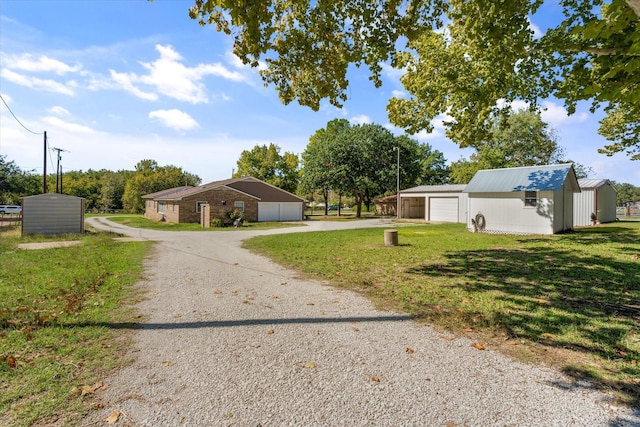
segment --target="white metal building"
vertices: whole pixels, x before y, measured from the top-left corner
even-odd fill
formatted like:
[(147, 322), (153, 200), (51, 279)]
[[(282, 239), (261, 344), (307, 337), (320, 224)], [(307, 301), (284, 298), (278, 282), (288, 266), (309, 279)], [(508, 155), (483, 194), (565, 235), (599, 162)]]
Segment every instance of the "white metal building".
[(401, 218), (423, 219), (432, 222), (457, 222), (462, 223), (466, 222), (467, 214), (467, 194), (462, 192), (467, 185), (427, 185), (419, 186), (400, 191), (401, 205)]
[(585, 226), (592, 225), (595, 220), (600, 223), (612, 222), (616, 220), (617, 191), (611, 182), (606, 179), (580, 179), (578, 182), (580, 186), (581, 192), (574, 194), (574, 226)]
[(553, 234), (573, 228), (573, 207), (574, 193), (581, 192), (572, 164), (566, 164), (486, 170), (479, 170), (464, 190), (468, 197), (468, 209), (467, 228), (471, 231), (482, 231), (494, 233), (531, 234)]

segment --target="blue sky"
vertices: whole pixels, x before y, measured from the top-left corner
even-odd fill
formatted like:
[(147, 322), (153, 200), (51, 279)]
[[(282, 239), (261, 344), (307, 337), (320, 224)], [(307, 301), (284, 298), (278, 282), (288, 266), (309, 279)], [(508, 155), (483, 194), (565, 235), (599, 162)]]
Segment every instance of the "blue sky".
[[(298, 104), (282, 105), (273, 87), (265, 88), (255, 70), (244, 66), (231, 53), (231, 39), (215, 31), (214, 27), (201, 27), (187, 16), (193, 0), (91, 0), (0, 0), (0, 92), (11, 109), (26, 128), (38, 134), (46, 130), (50, 146), (66, 150), (62, 155), (62, 170), (133, 169), (139, 160), (152, 159), (163, 165), (174, 165), (196, 174), (205, 182), (229, 178), (241, 152), (263, 144), (275, 143), (284, 151), (302, 154), (311, 135), (334, 118), (345, 118), (354, 123), (376, 123), (386, 126), (399, 135), (402, 131), (390, 125), (385, 109), (388, 98), (403, 93), (398, 71), (385, 67), (383, 88), (375, 89), (365, 70), (354, 70), (350, 75), (349, 98), (342, 110), (325, 103), (317, 113)], [(607, 142), (596, 133), (601, 114), (592, 115), (585, 104), (570, 117), (560, 102), (549, 100), (544, 105), (549, 108), (542, 116), (557, 132), (559, 145), (564, 148), (568, 157), (593, 169), (592, 178), (606, 178), (640, 186), (640, 165), (622, 154), (607, 158), (596, 151)], [(11, 115), (5, 105), (0, 105), (0, 152), (23, 169), (41, 173), (43, 168), (43, 136), (26, 131)], [(434, 133), (412, 136), (444, 153), (449, 162), (468, 156), (472, 151), (458, 149), (457, 145), (446, 139), (437, 120)], [(533, 28), (545, 28), (548, 22), (559, 19), (559, 9), (551, 7), (532, 19)], [(47, 167), (55, 170), (53, 155)]]

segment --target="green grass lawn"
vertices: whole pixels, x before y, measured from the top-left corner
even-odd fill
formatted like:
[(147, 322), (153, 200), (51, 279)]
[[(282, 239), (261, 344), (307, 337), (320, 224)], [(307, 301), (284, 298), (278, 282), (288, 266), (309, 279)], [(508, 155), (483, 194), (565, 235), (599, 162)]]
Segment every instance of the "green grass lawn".
[(551, 365), (576, 378), (589, 378), (628, 404), (640, 406), (640, 222), (619, 222), (554, 236), (524, 236), (477, 234), (467, 232), (462, 224), (407, 226), (399, 228), (399, 247), (384, 247), (383, 229), (374, 229), (262, 236), (246, 241), (246, 247), (271, 257), (277, 262), (317, 279), (328, 280), (336, 286), (356, 290), (373, 299), (379, 307), (404, 311), (421, 320), (459, 335), (467, 335), (522, 361)]
[(304, 222), (245, 222), (239, 228), (229, 227), (216, 227), (204, 228), (198, 223), (170, 223), (155, 221), (151, 220), (140, 215), (119, 215), (115, 216), (108, 216), (109, 220), (123, 224), (132, 227), (156, 230), (165, 231), (222, 231), (245, 230), (261, 230), (304, 226)]
[[(78, 425), (79, 417), (90, 409), (93, 388), (111, 370), (127, 362), (122, 358), (123, 350), (128, 345), (127, 334), (111, 326), (136, 320), (131, 304), (137, 299), (131, 285), (141, 278), (142, 261), (150, 246), (149, 242), (115, 242), (108, 233), (90, 233), (50, 237), (36, 236), (21, 238), (18, 230), (8, 231), (4, 228), (0, 233), (0, 426), (60, 425)], [(17, 244), (53, 240), (81, 240), (81, 245), (72, 247), (36, 250), (18, 250)]]

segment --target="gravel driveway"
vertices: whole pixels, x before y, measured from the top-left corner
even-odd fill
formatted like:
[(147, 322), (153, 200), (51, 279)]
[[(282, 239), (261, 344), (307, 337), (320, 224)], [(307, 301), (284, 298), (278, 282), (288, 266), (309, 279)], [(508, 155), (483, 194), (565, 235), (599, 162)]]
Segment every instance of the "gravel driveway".
[(378, 220), (346, 223), (314, 222), (303, 228), (258, 231), (200, 232), (162, 232), (129, 228), (98, 218), (89, 218), (90, 225), (159, 242), (146, 265), (146, 280), (140, 283), (148, 297), (138, 308), (149, 320), (135, 331), (135, 343), (130, 355), (136, 360), (128, 367), (104, 380), (105, 390), (98, 392), (104, 407), (83, 420), (83, 425), (106, 425), (106, 419), (117, 410), (120, 415), (115, 425), (154, 426), (595, 426), (640, 426), (640, 412), (612, 406), (607, 396), (592, 390), (587, 383), (576, 383), (552, 370), (516, 363), (490, 350), (481, 351), (471, 347), (471, 341), (418, 325), (401, 313), (376, 311), (367, 300), (351, 292), (334, 289), (322, 283), (296, 278), (296, 274), (239, 247), (242, 240), (253, 235), (351, 227), (386, 226)]

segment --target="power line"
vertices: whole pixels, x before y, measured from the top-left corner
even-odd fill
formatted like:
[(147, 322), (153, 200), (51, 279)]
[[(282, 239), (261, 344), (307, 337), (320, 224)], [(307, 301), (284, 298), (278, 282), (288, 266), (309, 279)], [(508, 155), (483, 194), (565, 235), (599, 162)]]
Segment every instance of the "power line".
[(27, 131), (36, 135), (44, 135), (44, 132), (40, 133), (35, 132), (26, 127), (17, 117), (13, 112), (4, 99), (0, 93), (0, 98), (6, 107), (17, 122)]

